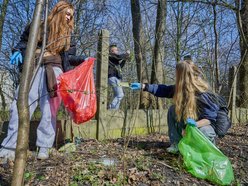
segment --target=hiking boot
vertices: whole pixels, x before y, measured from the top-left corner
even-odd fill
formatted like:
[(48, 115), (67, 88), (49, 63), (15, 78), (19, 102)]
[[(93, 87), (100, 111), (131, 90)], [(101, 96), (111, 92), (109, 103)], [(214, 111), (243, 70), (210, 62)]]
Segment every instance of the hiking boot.
[(41, 147), (39, 150), (39, 152), (37, 156), (37, 159), (44, 160), (44, 159), (48, 159), (49, 157), (49, 148)]
[(176, 144), (171, 144), (171, 146), (166, 149), (166, 151), (173, 154), (177, 154), (179, 152), (178, 145)]
[(14, 160), (15, 158), (15, 150), (13, 149), (9, 149), (2, 147), (0, 150), (0, 158), (9, 159), (10, 160)]

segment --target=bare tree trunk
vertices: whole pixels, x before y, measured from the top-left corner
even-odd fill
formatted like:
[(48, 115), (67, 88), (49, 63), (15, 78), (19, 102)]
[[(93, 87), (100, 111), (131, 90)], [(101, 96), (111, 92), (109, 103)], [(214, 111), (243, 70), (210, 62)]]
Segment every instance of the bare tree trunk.
[[(1, 109), (5, 110), (6, 108), (6, 103), (4, 94), (2, 86), (2, 83), (0, 86), (0, 97), (2, 101), (1, 103), (2, 109), (0, 106), (0, 110)], [(2, 82), (2, 81), (1, 80), (1, 82)]]
[[(131, 7), (132, 19), (133, 29), (132, 27), (134, 43), (135, 58), (136, 62), (137, 70), (138, 81), (142, 83), (146, 83), (148, 82), (145, 71), (144, 65), (142, 65), (144, 62), (143, 57), (142, 46), (144, 46), (145, 45), (141, 42), (145, 40), (144, 39), (142, 36), (142, 22), (140, 9), (140, 5), (139, 0), (131, 0)], [(149, 94), (146, 92), (141, 92), (140, 102), (140, 106), (141, 108), (145, 108), (148, 106), (149, 102)]]
[(78, 5), (78, 6), (75, 12), (76, 16), (75, 14), (75, 31), (74, 32), (76, 36), (77, 34), (78, 36), (80, 27), (80, 23), (79, 20), (80, 22), (80, 17), (83, 12), (82, 8), (83, 4), (81, 1)]
[[(248, 0), (245, 0), (241, 1), (241, 8), (240, 12), (237, 13), (237, 18), (238, 23), (240, 18), (241, 23), (242, 24), (238, 24), (239, 28), (240, 32), (240, 41), (241, 59), (243, 59), (243, 60), (240, 65), (239, 72), (239, 76), (240, 80), (239, 84), (240, 92), (240, 107), (248, 108), (248, 56), (247, 52), (248, 46), (247, 47), (248, 31)], [(237, 3), (238, 8), (240, 8), (240, 1), (238, 0), (236, 0), (236, 5)]]
[(176, 62), (178, 63), (180, 60), (181, 54), (180, 56), (181, 50), (181, 45), (182, 29), (182, 23), (184, 14), (183, 13), (183, 9), (184, 5), (182, 2), (180, 7), (180, 2), (178, 2), (178, 16), (176, 18), (177, 25), (177, 29), (176, 33), (177, 31), (176, 44)]
[[(151, 76), (151, 83), (156, 83), (154, 84), (162, 83), (164, 82), (163, 71), (163, 64), (162, 66), (164, 59), (164, 38), (166, 19), (166, 15), (167, 11), (166, 10), (167, 4), (167, 0), (158, 0), (157, 11), (156, 25), (155, 38), (155, 43), (153, 53), (152, 69)], [(158, 99), (156, 99), (155, 107), (160, 108), (162, 108), (162, 104), (161, 99), (156, 98)]]
[(218, 42), (219, 38), (217, 28), (217, 16), (216, 5), (213, 5), (214, 22), (214, 29), (215, 43), (214, 56), (215, 72), (215, 80), (216, 78), (215, 85), (215, 92), (219, 93), (220, 87), (220, 82), (219, 71), (218, 54)]
[(3, 73), (1, 74), (0, 75), (3, 77), (0, 77), (1, 78), (0, 85), (0, 99), (2, 100), (1, 104), (2, 108), (0, 106), (0, 110), (1, 109), (5, 110), (7, 105), (6, 102), (4, 94), (3, 86), (1, 85), (4, 85), (4, 73)]
[(131, 0), (131, 6), (133, 25), (133, 35), (134, 43), (135, 57), (137, 69), (137, 74), (139, 82), (140, 81), (142, 80), (142, 62), (143, 60), (141, 43), (142, 27), (142, 22), (141, 17), (139, 0)]
[(9, 2), (9, 0), (3, 0), (3, 2), (1, 6), (1, 10), (0, 21), (0, 50), (1, 52), (2, 42), (3, 28), (5, 20), (5, 16), (6, 16), (7, 9)]
[[(5, 16), (6, 16), (7, 9), (9, 2), (9, 0), (3, 0), (3, 2), (1, 6), (0, 24), (0, 51), (1, 53), (2, 45), (3, 29), (4, 24), (5, 20)], [(0, 98), (2, 101), (1, 100), (3, 110), (5, 110), (6, 106), (6, 104), (5, 97), (3, 93), (3, 89), (2, 85), (4, 84), (1, 84), (0, 87)]]
[(28, 144), (29, 134), (30, 123), (29, 118), (29, 112), (28, 99), (30, 82), (32, 77), (32, 70), (34, 67), (34, 63), (33, 63), (35, 55), (35, 51), (37, 47), (37, 42), (38, 30), (39, 30), (42, 11), (43, 3), (44, 5), (44, 0), (37, 0), (35, 9), (28, 41), (27, 48), (25, 55), (23, 73), (21, 79), (17, 105), (18, 110), (19, 122), (18, 135), (16, 151), (16, 155), (14, 168), (12, 180), (12, 186), (23, 185), (23, 177), (26, 164)]

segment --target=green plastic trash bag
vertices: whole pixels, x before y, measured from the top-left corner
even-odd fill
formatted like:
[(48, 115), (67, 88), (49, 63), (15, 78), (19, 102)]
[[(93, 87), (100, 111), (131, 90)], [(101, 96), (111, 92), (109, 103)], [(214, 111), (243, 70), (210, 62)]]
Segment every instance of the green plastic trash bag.
[(233, 169), (229, 160), (206, 136), (196, 127), (191, 126), (187, 125), (186, 130), (186, 134), (180, 141), (178, 145), (179, 150), (183, 157), (184, 163), (186, 170), (196, 177), (209, 180), (214, 183), (221, 185), (229, 185), (234, 179)]

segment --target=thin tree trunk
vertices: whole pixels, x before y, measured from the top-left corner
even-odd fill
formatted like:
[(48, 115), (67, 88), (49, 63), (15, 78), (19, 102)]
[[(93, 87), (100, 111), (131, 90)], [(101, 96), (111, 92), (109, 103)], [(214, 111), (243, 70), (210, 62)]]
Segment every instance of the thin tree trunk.
[[(2, 45), (3, 29), (6, 15), (7, 9), (9, 2), (9, 0), (3, 0), (3, 2), (1, 6), (0, 24), (0, 51), (1, 53)], [(0, 87), (0, 98), (2, 101), (1, 100), (3, 110), (5, 110), (6, 106), (6, 104), (5, 97), (3, 93), (3, 89), (2, 85), (4, 84), (1, 84)]]
[[(236, 0), (236, 4), (240, 12), (237, 12), (237, 18), (240, 34), (240, 41), (241, 59), (243, 59), (243, 60), (240, 65), (239, 72), (239, 78), (240, 97), (240, 101), (239, 99), (240, 104), (239, 106), (244, 108), (248, 108), (248, 57), (247, 50), (248, 48), (247, 44), (248, 34), (248, 0), (243, 0), (241, 4), (241, 10), (240, 7), (240, 1), (238, 0)], [(239, 24), (239, 19), (241, 19), (241, 24)]]
[(220, 87), (220, 82), (219, 71), (218, 54), (218, 42), (219, 38), (217, 28), (217, 16), (216, 5), (213, 5), (214, 22), (214, 28), (215, 44), (214, 55), (215, 77), (215, 92), (219, 93)]
[(30, 82), (32, 75), (33, 63), (35, 55), (35, 51), (37, 47), (37, 42), (38, 30), (39, 30), (42, 11), (43, 3), (44, 5), (44, 0), (37, 0), (33, 18), (29, 37), (28, 41), (27, 48), (25, 55), (23, 73), (21, 79), (17, 105), (18, 110), (19, 122), (18, 135), (16, 151), (16, 155), (14, 168), (12, 180), (12, 186), (23, 185), (23, 181), (24, 181), (23, 177), (26, 164), (28, 146), (29, 134), (30, 125), (28, 99)]
[[(82, 12), (83, 14), (82, 8), (83, 4), (81, 1), (78, 5), (78, 6), (75, 12), (76, 12), (75, 15), (75, 32), (74, 30), (75, 35), (79, 35), (80, 25), (80, 21), (79, 23)], [(74, 41), (74, 38), (73, 39)]]
[(9, 0), (3, 0), (3, 5), (2, 3), (1, 8), (0, 23), (0, 50), (1, 52), (2, 44), (3, 29), (3, 28), (5, 20), (7, 9), (9, 2)]
[(0, 97), (2, 101), (1, 100), (1, 105), (2, 107), (0, 109), (1, 109), (5, 110), (7, 105), (6, 104), (5, 98), (2, 86), (2, 83), (0, 86)]
[[(177, 31), (176, 44), (176, 61), (177, 63), (180, 61), (181, 53), (180, 55), (181, 51), (181, 42), (182, 32), (182, 28), (183, 14), (184, 16), (183, 12), (183, 8), (184, 4), (179, 2), (178, 3), (178, 11), (177, 9), (178, 16), (176, 18), (177, 25), (177, 29), (176, 33)], [(180, 5), (181, 3), (181, 7)]]
[(6, 102), (4, 94), (3, 85), (4, 85), (4, 81), (5, 73), (0, 74), (3, 76), (0, 77), (1, 79), (0, 83), (1, 81), (0, 88), (0, 97), (2, 101), (1, 104), (2, 108), (1, 106), (0, 109), (5, 110), (7, 105)]
[(133, 25), (133, 30), (132, 28), (133, 34), (134, 43), (135, 57), (137, 69), (137, 73), (138, 79), (140, 82), (142, 79), (142, 63), (143, 59), (142, 52), (141, 44), (142, 26), (142, 22), (141, 17), (139, 0), (131, 0), (131, 6)]
[[(142, 22), (140, 9), (140, 5), (139, 0), (131, 0), (131, 4), (132, 22), (133, 26), (132, 30), (133, 32), (134, 46), (135, 56), (137, 71), (138, 81), (142, 83), (146, 83), (148, 82), (145, 71), (144, 65), (142, 65), (144, 62), (143, 57), (142, 46), (144, 46), (144, 43), (141, 42), (145, 40), (144, 39), (142, 33)], [(140, 108), (145, 108), (148, 106), (149, 102), (149, 94), (146, 92), (141, 92), (140, 103)]]
[[(155, 43), (153, 53), (152, 71), (151, 74), (151, 83), (157, 84), (162, 83), (164, 83), (163, 70), (164, 50), (164, 37), (166, 21), (166, 15), (167, 11), (166, 10), (167, 4), (167, 0), (158, 0), (157, 11), (156, 25), (155, 38)], [(156, 99), (155, 107), (158, 108), (162, 108), (162, 104), (161, 99)]]

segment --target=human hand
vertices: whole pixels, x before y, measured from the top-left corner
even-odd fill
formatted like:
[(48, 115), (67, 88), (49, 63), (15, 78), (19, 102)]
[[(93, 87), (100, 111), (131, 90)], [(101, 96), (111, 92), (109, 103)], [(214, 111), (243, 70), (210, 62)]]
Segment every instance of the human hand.
[(140, 83), (134, 82), (136, 83), (131, 83), (130, 86), (131, 89), (134, 90), (139, 90), (143, 87), (141, 87), (141, 83)]
[(191, 118), (187, 118), (186, 122), (187, 124), (187, 125), (195, 127), (197, 127), (197, 124), (195, 120)]
[(10, 59), (10, 64), (15, 65), (13, 64), (17, 65), (18, 65), (18, 64), (23, 62), (23, 58), (21, 52), (20, 51), (16, 51), (15, 53), (14, 51), (14, 55), (13, 53)]

